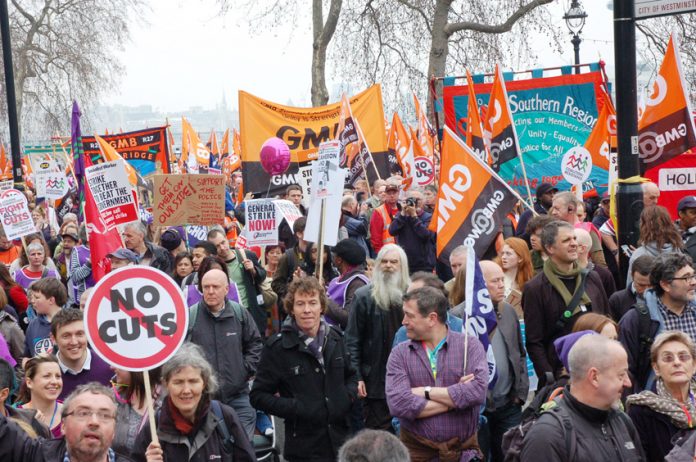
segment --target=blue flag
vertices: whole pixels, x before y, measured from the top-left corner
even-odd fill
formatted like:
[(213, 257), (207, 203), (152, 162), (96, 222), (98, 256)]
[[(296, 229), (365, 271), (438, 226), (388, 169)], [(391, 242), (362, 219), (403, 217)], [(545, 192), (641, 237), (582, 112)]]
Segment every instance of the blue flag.
[(497, 379), (497, 369), (492, 346), (489, 340), (489, 335), (497, 325), (497, 317), (489, 292), (473, 247), (468, 246), (467, 251), (466, 281), (465, 292), (465, 312), (464, 327), (466, 334), (477, 337), (482, 344), (486, 353), (489, 369), (489, 389), (493, 388)]

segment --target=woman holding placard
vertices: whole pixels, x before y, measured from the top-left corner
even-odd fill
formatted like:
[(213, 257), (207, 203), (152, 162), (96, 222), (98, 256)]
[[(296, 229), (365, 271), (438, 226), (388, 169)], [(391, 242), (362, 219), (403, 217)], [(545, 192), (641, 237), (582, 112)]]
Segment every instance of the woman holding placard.
[(160, 411), (156, 413), (158, 444), (151, 441), (150, 425), (148, 421), (137, 436), (131, 458), (137, 462), (148, 462), (200, 460), (213, 460), (221, 462), (256, 461), (254, 451), (234, 410), (230, 407), (210, 398), (217, 388), (217, 381), (213, 371), (199, 347), (193, 344), (188, 343), (183, 345), (175, 355), (162, 366), (162, 379), (167, 395), (164, 400)]

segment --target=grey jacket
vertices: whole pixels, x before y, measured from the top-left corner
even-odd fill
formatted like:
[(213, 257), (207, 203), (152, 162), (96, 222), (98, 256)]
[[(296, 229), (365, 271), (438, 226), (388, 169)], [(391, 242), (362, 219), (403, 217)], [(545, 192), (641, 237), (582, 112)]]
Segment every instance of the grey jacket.
[[(511, 366), (511, 370), (514, 374), (514, 383), (509, 398), (512, 401), (515, 397), (519, 399), (520, 403), (524, 403), (527, 399), (529, 388), (529, 381), (526, 352), (522, 339), (520, 324), (518, 317), (513, 307), (508, 303), (504, 301), (499, 303), (497, 310), (498, 315), (497, 326), (493, 335), (502, 335), (508, 353)], [(491, 393), (489, 389), (489, 398)]]
[(263, 346), (263, 342), (253, 319), (246, 309), (242, 309), (242, 320), (237, 318), (229, 300), (227, 300), (223, 312), (217, 317), (213, 316), (203, 301), (199, 303), (198, 313), (189, 340), (203, 349), (207, 359), (217, 373), (220, 384), (220, 388), (217, 395), (223, 403), (243, 393), (248, 393), (248, 381), (256, 372)]

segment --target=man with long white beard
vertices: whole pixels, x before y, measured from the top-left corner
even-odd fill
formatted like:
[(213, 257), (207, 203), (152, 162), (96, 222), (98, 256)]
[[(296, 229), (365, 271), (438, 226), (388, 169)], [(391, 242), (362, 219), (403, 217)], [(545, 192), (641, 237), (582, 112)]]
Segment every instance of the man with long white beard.
[(391, 416), (386, 402), (385, 391), (386, 363), (389, 357), (394, 336), (403, 319), (402, 298), (410, 282), (407, 257), (402, 248), (394, 244), (386, 244), (379, 252), (376, 259), (371, 284), (356, 290), (345, 335), (346, 344), (354, 367), (358, 372), (358, 396), (365, 399), (364, 404), (365, 424), (366, 428), (391, 430)]

